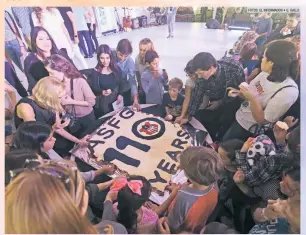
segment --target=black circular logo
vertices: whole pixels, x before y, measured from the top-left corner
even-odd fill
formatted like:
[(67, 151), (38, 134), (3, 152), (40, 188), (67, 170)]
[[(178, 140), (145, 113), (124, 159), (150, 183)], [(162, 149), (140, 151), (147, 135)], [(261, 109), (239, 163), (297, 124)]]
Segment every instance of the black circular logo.
[(133, 124), (132, 129), (133, 134), (137, 137), (143, 139), (147, 140), (151, 140), (159, 138), (165, 133), (165, 125), (163, 121), (157, 118), (151, 117), (149, 118), (145, 118), (138, 121)]

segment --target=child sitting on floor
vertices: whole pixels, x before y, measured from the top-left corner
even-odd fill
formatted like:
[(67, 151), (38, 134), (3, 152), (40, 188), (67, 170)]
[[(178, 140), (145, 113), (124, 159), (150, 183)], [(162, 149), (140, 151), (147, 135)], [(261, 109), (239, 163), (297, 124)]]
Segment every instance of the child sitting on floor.
[(162, 101), (164, 93), (164, 86), (167, 84), (168, 80), (168, 76), (164, 69), (162, 72), (159, 67), (159, 57), (156, 51), (151, 50), (146, 52), (145, 57), (145, 62), (147, 65), (147, 67), (141, 76), (141, 82), (144, 93), (145, 91), (146, 97), (146, 103), (149, 104), (162, 104)]
[[(218, 188), (216, 183), (219, 178), (220, 173), (223, 166), (219, 155), (212, 149), (204, 147), (189, 147), (181, 153), (179, 158), (180, 166), (191, 183), (192, 184), (183, 186), (179, 189), (176, 196), (168, 208), (167, 214), (167, 218), (172, 234), (181, 231), (193, 231), (198, 226), (202, 226), (206, 224), (208, 218), (214, 210), (218, 200)], [(159, 206), (162, 207), (167, 201), (163, 205)]]
[[(158, 216), (155, 211), (144, 207), (144, 205), (149, 199), (152, 189), (150, 182), (145, 178), (141, 176), (131, 176), (128, 178), (120, 178), (114, 181), (104, 203), (104, 210), (109, 210), (109, 216), (114, 213), (117, 218), (117, 222), (125, 226), (129, 233), (146, 234), (152, 234), (156, 233), (157, 224), (158, 220)], [(112, 193), (118, 192), (117, 197), (112, 198)], [(116, 199), (118, 203), (112, 204)], [(107, 218), (111, 220), (113, 218)]]
[[(276, 199), (280, 197), (278, 190), (280, 180), (283, 171), (287, 169), (293, 162), (299, 162), (300, 142), (300, 127), (295, 128), (294, 130), (287, 135), (287, 130), (282, 129), (276, 124), (273, 129), (276, 142), (276, 146), (266, 135), (261, 135), (254, 139), (249, 139), (244, 145), (241, 150), (236, 152), (236, 160), (238, 167), (238, 169), (234, 177), (236, 183), (245, 194), (250, 195), (254, 194), (261, 197), (264, 201), (268, 199)], [(286, 143), (286, 137), (287, 139), (287, 146)], [(287, 147), (289, 151), (286, 150)]]
[(183, 86), (183, 83), (181, 79), (177, 78), (174, 78), (169, 81), (169, 91), (163, 95), (163, 104), (166, 113), (165, 120), (170, 121), (175, 121), (175, 119), (181, 115), (183, 103), (184, 101), (184, 97), (180, 92)]

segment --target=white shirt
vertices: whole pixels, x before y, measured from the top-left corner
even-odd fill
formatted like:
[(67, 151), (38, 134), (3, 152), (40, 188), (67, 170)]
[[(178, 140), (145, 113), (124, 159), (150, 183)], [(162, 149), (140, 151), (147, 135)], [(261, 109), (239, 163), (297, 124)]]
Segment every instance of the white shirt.
[[(294, 80), (289, 77), (281, 83), (276, 83), (268, 81), (267, 78), (270, 74), (262, 72), (249, 84), (249, 88), (256, 94), (257, 98), (262, 106), (264, 110), (264, 115), (265, 119), (271, 123), (277, 122), (281, 116), (285, 114), (288, 110), (296, 101), (298, 97), (299, 93), (298, 87)], [(236, 120), (244, 129), (249, 130), (250, 127), (257, 123), (254, 118), (248, 101), (244, 101), (239, 109), (236, 113)], [(287, 87), (280, 91), (271, 99), (270, 99), (275, 93), (278, 89), (290, 85), (295, 87)]]

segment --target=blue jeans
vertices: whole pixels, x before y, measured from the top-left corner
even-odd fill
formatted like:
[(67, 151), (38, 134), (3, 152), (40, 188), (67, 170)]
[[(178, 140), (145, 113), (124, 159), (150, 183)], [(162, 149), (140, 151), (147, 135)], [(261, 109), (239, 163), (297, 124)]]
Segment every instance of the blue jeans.
[[(78, 31), (79, 42), (79, 46), (84, 54), (84, 55), (88, 57), (88, 56), (92, 57), (94, 52), (92, 46), (93, 45), (91, 40), (90, 35), (88, 30), (83, 30), (85, 31)], [(87, 45), (87, 49), (84, 42), (84, 38), (85, 40)], [(87, 50), (88, 47), (88, 52)]]
[(24, 71), (23, 68), (21, 61), (21, 49), (20, 47), (17, 39), (16, 39), (9, 41), (5, 42), (5, 50), (8, 55), (12, 60), (18, 67), (21, 71)]
[(264, 46), (267, 41), (267, 37), (259, 37), (261, 38), (257, 38), (255, 41), (255, 42), (257, 46), (257, 52), (260, 56), (262, 52), (262, 50)]

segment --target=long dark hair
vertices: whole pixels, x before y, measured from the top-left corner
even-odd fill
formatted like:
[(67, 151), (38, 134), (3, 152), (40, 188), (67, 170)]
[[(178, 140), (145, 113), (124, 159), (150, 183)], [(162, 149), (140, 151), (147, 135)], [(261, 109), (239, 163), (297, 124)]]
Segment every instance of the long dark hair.
[(37, 46), (36, 41), (38, 34), (40, 31), (44, 31), (48, 36), (51, 42), (52, 46), (51, 51), (51, 55), (54, 54), (58, 54), (59, 52), (59, 51), (53, 39), (49, 33), (45, 28), (39, 26), (35, 26), (31, 31), (31, 48), (33, 53), (37, 53), (41, 58), (46, 59), (44, 55), (42, 50)]
[(271, 72), (267, 79), (272, 82), (282, 82), (286, 80), (289, 76), (295, 80), (298, 74), (298, 64), (297, 51), (296, 47), (294, 43), (283, 40), (277, 40), (269, 43), (265, 52), (265, 56), (267, 60), (273, 62), (273, 67)]
[(143, 185), (141, 189), (141, 195), (136, 194), (132, 192), (130, 188), (127, 185), (118, 192), (118, 204), (117, 208), (119, 212), (117, 221), (123, 225), (128, 231), (130, 233), (135, 233), (137, 229), (137, 215), (136, 211), (142, 207), (145, 202), (149, 199), (152, 189), (152, 187), (149, 181), (145, 178), (141, 176), (129, 176), (128, 181), (134, 180), (138, 180), (142, 181)]
[(44, 143), (49, 137), (52, 131), (52, 128), (48, 125), (41, 122), (35, 121), (29, 121), (21, 124), (18, 128), (16, 132), (16, 134), (14, 138), (14, 145), (17, 149), (32, 150), (39, 154), (41, 154), (41, 147), (42, 149)]
[(237, 150), (241, 150), (242, 146), (243, 146), (244, 142), (238, 139), (230, 139), (232, 140), (225, 141), (220, 143), (219, 146), (220, 147), (226, 152), (229, 160), (231, 161), (232, 165), (236, 165), (235, 162), (235, 153)]
[(59, 72), (63, 72), (67, 78), (73, 79), (84, 78), (84, 77), (75, 66), (75, 65), (62, 56), (58, 54), (53, 54), (55, 55), (52, 55), (44, 61), (44, 65), (46, 66), (50, 66), (51, 69)]
[(111, 48), (107, 45), (105, 44), (103, 44), (99, 46), (97, 50), (97, 60), (98, 62), (95, 68), (100, 72), (102, 72), (104, 66), (100, 60), (101, 53), (102, 54), (108, 54), (110, 57), (110, 62), (109, 66), (113, 73), (118, 74), (119, 72), (119, 67), (118, 67), (114, 57), (112, 53), (112, 52)]

